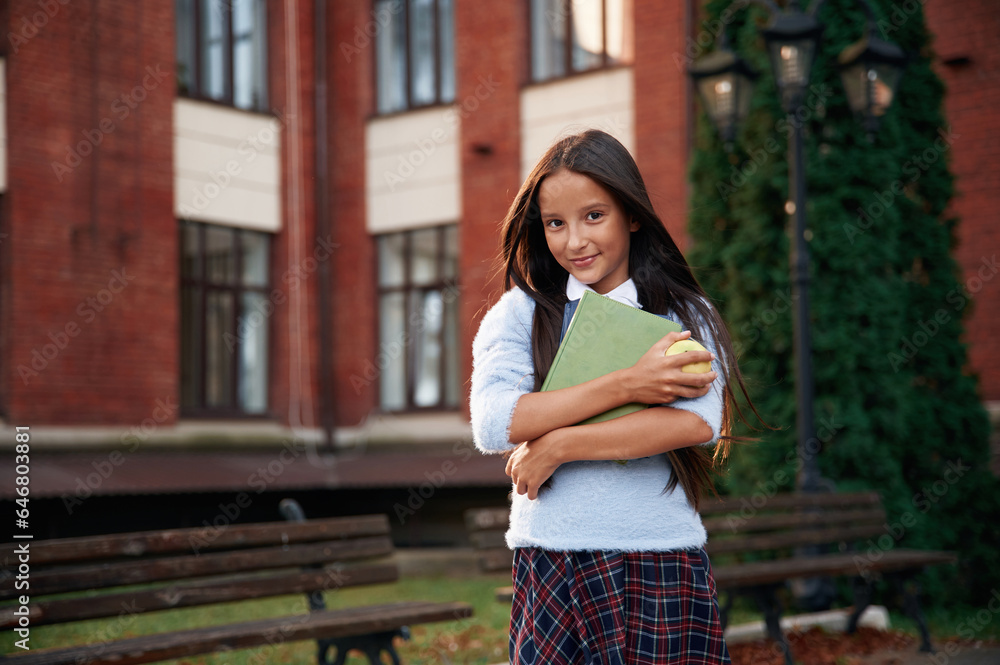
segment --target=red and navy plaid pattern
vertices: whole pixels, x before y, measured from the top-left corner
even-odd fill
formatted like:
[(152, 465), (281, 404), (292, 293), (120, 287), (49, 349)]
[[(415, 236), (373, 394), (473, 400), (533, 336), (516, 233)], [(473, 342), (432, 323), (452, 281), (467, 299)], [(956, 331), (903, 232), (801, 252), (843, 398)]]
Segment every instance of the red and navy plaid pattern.
[(704, 548), (666, 552), (577, 551), (549, 551), (538, 548), (516, 548), (513, 566), (514, 589), (509, 648), (511, 665), (581, 665), (717, 665), (730, 663), (719, 614), (716, 586)]

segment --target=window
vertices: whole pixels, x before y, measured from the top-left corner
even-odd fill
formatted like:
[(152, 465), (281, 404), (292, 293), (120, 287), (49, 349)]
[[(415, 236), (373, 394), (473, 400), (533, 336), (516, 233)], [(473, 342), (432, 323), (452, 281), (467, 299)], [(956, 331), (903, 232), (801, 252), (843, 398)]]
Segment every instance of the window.
[(454, 34), (453, 23), (453, 0), (375, 0), (376, 17), (386, 17), (386, 21), (376, 36), (377, 107), (379, 113), (387, 113), (454, 101), (455, 92)]
[(267, 111), (266, 73), (267, 65), (266, 32), (266, 0), (176, 0), (177, 76), (179, 94), (198, 99), (206, 99), (248, 110)]
[(269, 315), (274, 309), (269, 290), (270, 234), (219, 226), (182, 221), (180, 225), (181, 271), (181, 407), (186, 414), (264, 414), (267, 409)]
[(449, 225), (379, 236), (378, 241), (379, 329), (380, 346), (377, 366), (380, 370), (380, 404), (384, 411), (395, 411), (434, 408), (440, 409), (457, 408), (459, 403), (457, 268), (457, 226)]
[(542, 81), (625, 62), (628, 41), (626, 33), (626, 0), (531, 0), (530, 16), (531, 24), (531, 63), (533, 81)]

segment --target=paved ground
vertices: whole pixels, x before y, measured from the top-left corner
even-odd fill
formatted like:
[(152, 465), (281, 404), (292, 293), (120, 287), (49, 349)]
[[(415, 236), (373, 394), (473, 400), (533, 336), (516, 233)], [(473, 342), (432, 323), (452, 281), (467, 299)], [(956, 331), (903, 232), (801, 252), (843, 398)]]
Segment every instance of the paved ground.
[(885, 651), (865, 657), (859, 660), (857, 665), (1000, 665), (1000, 647), (993, 646), (976, 648), (973, 644), (958, 643), (950, 645), (935, 643), (936, 652), (932, 654), (922, 653), (916, 650), (908, 651)]

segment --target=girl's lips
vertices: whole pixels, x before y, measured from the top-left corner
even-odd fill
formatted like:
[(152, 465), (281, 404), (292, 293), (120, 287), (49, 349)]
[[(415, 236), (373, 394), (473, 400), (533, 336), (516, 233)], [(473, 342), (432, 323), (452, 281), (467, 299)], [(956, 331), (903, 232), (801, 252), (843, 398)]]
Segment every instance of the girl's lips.
[(591, 255), (591, 256), (575, 259), (570, 260), (576, 267), (581, 268), (587, 267), (597, 259), (597, 255)]

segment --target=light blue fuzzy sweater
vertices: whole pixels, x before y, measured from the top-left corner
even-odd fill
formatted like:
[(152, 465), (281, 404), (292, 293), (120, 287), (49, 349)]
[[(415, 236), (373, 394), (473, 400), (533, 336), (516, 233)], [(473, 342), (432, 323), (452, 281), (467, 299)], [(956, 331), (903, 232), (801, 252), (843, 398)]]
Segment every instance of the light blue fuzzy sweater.
[[(561, 465), (554, 473), (551, 487), (543, 488), (535, 501), (514, 492), (512, 501), (510, 526), (506, 536), (508, 547), (539, 547), (551, 550), (593, 550), (662, 551), (698, 548), (706, 543), (706, 531), (680, 485), (670, 494), (663, 493), (673, 471), (665, 453), (619, 464), (614, 461), (577, 461)], [(508, 433), (518, 397), (533, 390), (534, 374), (530, 342), (535, 301), (515, 286), (485, 315), (473, 344), (474, 361), (470, 402), (472, 427), (476, 446), (485, 453), (501, 453), (512, 448)], [(664, 408), (679, 408), (698, 414), (712, 428), (713, 438), (702, 446), (716, 442), (721, 428), (723, 380), (716, 349), (709, 336), (696, 329), (691, 334), (717, 356), (712, 365), (719, 375), (709, 392), (700, 398), (679, 399)], [(680, 321), (672, 311), (667, 317)]]

